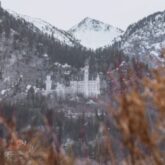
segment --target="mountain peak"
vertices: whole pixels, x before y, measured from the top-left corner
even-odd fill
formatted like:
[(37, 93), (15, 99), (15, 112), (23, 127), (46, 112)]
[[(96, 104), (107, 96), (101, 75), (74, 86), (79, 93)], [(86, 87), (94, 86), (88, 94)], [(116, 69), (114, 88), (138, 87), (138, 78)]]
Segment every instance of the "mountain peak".
[(86, 17), (80, 22), (93, 22), (104, 23), (100, 21), (99, 20), (88, 17)]
[(102, 47), (109, 46), (107, 45), (112, 45), (115, 39), (122, 35), (123, 31), (120, 29), (112, 26), (108, 24), (102, 22), (98, 20), (87, 17), (86, 17), (79, 23), (70, 29), (69, 32), (70, 33), (76, 38), (79, 40), (82, 45), (88, 48), (96, 49)]
[(93, 20), (93, 19), (89, 17), (86, 17), (82, 20), (86, 21), (91, 20)]
[(78, 29), (83, 29), (81, 30), (85, 29), (84, 30), (88, 29), (92, 29), (96, 31), (103, 30), (108, 30), (112, 28), (114, 28), (114, 27), (108, 24), (102, 22), (98, 20), (88, 17), (85, 18), (80, 22), (69, 30), (72, 31), (76, 31)]

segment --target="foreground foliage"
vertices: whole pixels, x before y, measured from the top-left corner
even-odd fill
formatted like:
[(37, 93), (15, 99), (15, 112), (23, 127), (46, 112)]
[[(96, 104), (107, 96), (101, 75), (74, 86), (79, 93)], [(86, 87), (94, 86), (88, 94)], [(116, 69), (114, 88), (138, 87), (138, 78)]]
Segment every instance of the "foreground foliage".
[[(118, 159), (115, 154), (112, 146), (113, 140), (107, 128), (106, 123), (102, 122), (100, 127), (102, 138), (101, 144), (96, 147), (98, 150), (96, 161), (100, 164), (146, 164), (161, 165), (165, 164), (165, 149), (164, 145), (165, 137), (165, 84), (165, 75), (164, 68), (160, 68), (159, 70), (155, 70), (151, 79), (147, 78), (142, 81), (142, 89), (138, 90), (134, 88), (129, 92), (121, 95), (120, 100), (118, 102), (118, 106), (111, 106), (109, 109), (108, 114), (115, 119), (114, 123), (119, 132), (121, 139), (118, 144), (123, 146), (122, 151), (125, 155), (120, 159)], [(85, 159), (81, 162), (79, 158), (74, 157), (71, 151), (67, 155), (58, 143), (56, 135), (53, 131), (51, 121), (49, 117), (45, 117), (45, 127), (39, 131), (31, 129), (33, 130), (18, 133), (16, 130), (15, 118), (6, 119), (1, 112), (0, 123), (6, 130), (6, 138), (0, 138), (0, 161), (1, 165), (57, 165), (92, 164), (97, 164), (89, 159)]]

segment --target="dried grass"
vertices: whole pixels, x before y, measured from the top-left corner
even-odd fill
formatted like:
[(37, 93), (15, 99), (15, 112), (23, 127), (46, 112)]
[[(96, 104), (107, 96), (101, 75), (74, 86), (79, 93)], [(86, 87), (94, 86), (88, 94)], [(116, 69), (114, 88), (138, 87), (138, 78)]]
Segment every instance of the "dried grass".
[[(121, 132), (123, 143), (125, 147), (128, 152), (127, 156), (119, 164), (143, 165), (147, 164), (158, 165), (165, 165), (165, 154), (160, 148), (160, 144), (165, 141), (165, 68), (161, 68), (158, 70), (154, 70), (154, 79), (145, 79), (143, 84), (144, 86), (144, 92), (140, 92), (134, 89), (129, 93), (123, 94), (120, 99), (119, 103), (119, 108), (111, 109), (109, 112), (114, 114), (118, 130)], [(7, 130), (9, 135), (7, 139), (0, 139), (0, 165), (72, 165), (76, 165), (76, 161), (74, 157), (66, 155), (60, 147), (57, 147), (55, 135), (51, 132), (51, 122), (48, 120), (46, 120), (47, 135), (46, 136), (41, 132), (36, 132), (28, 133), (23, 136), (27, 136), (30, 140), (26, 142), (21, 137), (17, 132), (16, 129), (15, 119), (7, 120), (4, 116), (0, 115), (0, 122)], [(112, 165), (118, 164), (112, 149), (112, 141), (109, 135), (109, 131), (104, 125), (102, 133), (104, 137), (100, 154), (104, 155), (108, 161), (110, 160)], [(155, 119), (152, 127), (150, 123), (149, 116), (150, 110), (149, 105), (153, 105), (152, 106), (156, 114), (156, 121)], [(47, 136), (50, 136), (51, 141), (47, 140)], [(86, 164), (90, 164), (88, 161)]]

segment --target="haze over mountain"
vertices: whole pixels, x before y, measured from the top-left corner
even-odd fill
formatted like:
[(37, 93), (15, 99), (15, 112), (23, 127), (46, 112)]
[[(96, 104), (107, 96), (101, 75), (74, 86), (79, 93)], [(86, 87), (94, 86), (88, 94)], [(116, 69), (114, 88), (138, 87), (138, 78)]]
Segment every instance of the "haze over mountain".
[(164, 34), (165, 36), (164, 27), (164, 12), (155, 13), (129, 26), (125, 32), (120, 29), (107, 24), (102, 22), (98, 20), (87, 17), (71, 28), (67, 31), (61, 30), (51, 24), (46, 22), (41, 19), (34, 18), (27, 16), (18, 14), (15, 12), (8, 11), (15, 17), (21, 19), (21, 18), (33, 24), (43, 32), (54, 37), (56, 40), (65, 45), (72, 46), (80, 46), (85, 47), (88, 49), (96, 50), (98, 48), (102, 48), (110, 46), (117, 41), (122, 41), (121, 48), (126, 54), (130, 56), (134, 56), (134, 55), (139, 57), (148, 63), (147, 61), (153, 61), (157, 63), (163, 59), (160, 58), (161, 52), (160, 52), (164, 45)]
[(146, 16), (156, 12), (164, 10), (165, 2), (164, 0), (126, 0), (123, 2), (120, 0), (68, 0), (70, 1), (64, 0), (34, 0), (1, 0), (2, 6), (6, 9), (10, 9), (22, 14), (37, 18), (41, 18), (47, 22), (51, 23), (60, 29), (64, 29), (67, 30), (72, 27), (75, 23), (80, 21), (86, 17), (94, 18), (103, 22), (107, 22), (109, 24), (122, 29), (126, 30), (127, 26), (132, 23), (137, 21)]

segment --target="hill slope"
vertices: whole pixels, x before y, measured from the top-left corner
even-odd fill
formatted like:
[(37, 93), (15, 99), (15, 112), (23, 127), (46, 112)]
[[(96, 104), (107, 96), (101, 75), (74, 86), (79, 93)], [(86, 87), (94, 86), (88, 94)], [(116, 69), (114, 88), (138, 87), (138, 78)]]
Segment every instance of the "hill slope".
[(69, 46), (75, 46), (79, 45), (78, 41), (69, 33), (63, 30), (61, 30), (57, 28), (49, 23), (43, 20), (38, 18), (34, 18), (24, 15), (17, 14), (16, 12), (8, 10), (10, 14), (11, 13), (16, 19), (20, 19), (24, 20), (23, 19), (30, 23), (31, 23), (44, 33), (48, 34), (49, 35), (54, 37), (55, 39), (63, 44), (65, 44)]
[(165, 11), (163, 12), (158, 12), (151, 15), (145, 18), (134, 24), (130, 25), (124, 34), (122, 38), (122, 42), (121, 46), (125, 53), (126, 54), (130, 56), (136, 56), (146, 63), (152, 63), (153, 66), (157, 65), (157, 64), (163, 60), (160, 58), (161, 54), (161, 49), (165, 47)]

